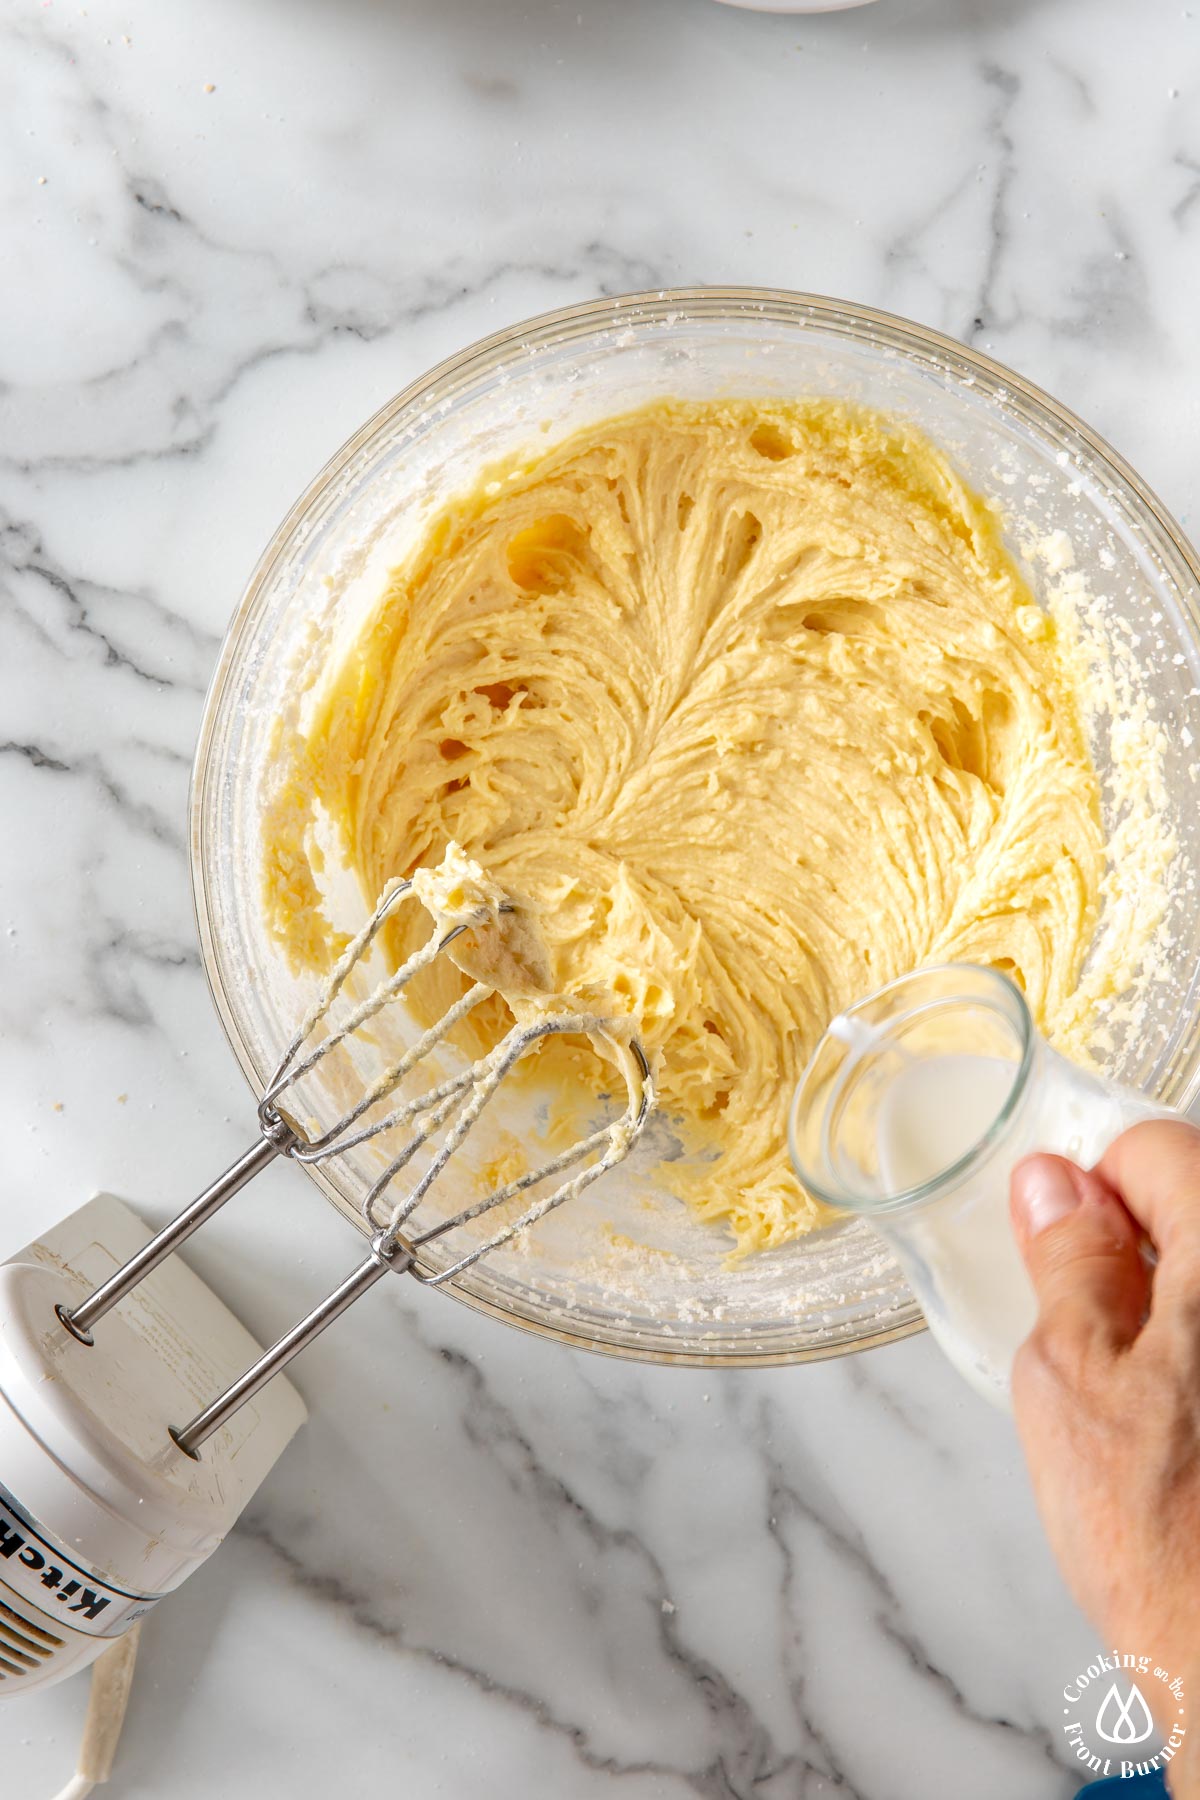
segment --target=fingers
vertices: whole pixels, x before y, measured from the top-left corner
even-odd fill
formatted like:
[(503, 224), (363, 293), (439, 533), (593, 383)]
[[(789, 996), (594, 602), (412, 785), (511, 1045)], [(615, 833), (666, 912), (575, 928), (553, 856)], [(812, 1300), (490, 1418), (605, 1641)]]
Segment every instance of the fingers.
[(1105, 1347), (1115, 1353), (1135, 1340), (1144, 1319), (1149, 1297), (1149, 1279), (1140, 1254), (1138, 1228), (1110, 1186), (1096, 1173), (1087, 1173), (1063, 1157), (1036, 1154), (1016, 1166), (1011, 1179), (1011, 1213), (1017, 1240), (1038, 1299), (1040, 1337), (1053, 1339), (1060, 1352)]
[(1159, 1267), (1155, 1282), (1156, 1300), (1200, 1293), (1200, 1130), (1182, 1120), (1155, 1120), (1139, 1124), (1117, 1138), (1097, 1165), (1096, 1173), (1121, 1196), (1128, 1209), (1149, 1234), (1159, 1255)]

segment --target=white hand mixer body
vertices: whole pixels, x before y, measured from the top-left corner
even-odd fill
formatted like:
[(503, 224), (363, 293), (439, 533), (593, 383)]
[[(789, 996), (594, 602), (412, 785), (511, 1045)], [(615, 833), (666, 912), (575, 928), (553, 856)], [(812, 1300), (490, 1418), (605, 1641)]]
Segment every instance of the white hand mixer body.
[(104, 1326), (93, 1350), (77, 1342), (58, 1321), (55, 1306), (79, 1300), (148, 1244), (150, 1233), (125, 1205), (100, 1195), (0, 1268), (0, 1696), (47, 1685), (87, 1665), (199, 1566), (221, 1541), (306, 1416), (302, 1401), (286, 1378), (276, 1382), (214, 1439), (202, 1462), (185, 1457), (171, 1442), (165, 1427), (228, 1382), (261, 1352), (247, 1331), (177, 1255), (160, 1263)]

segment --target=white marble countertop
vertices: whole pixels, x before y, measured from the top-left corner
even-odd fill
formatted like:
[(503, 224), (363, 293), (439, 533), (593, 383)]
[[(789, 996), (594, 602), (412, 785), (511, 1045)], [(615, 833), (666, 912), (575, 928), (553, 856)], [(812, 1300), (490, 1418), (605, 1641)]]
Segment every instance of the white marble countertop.
[[(262, 543), (309, 476), (359, 421), (422, 368), (506, 321), (592, 294), (695, 281), (771, 284), (853, 297), (916, 317), (993, 351), (1072, 404), (1119, 446), (1186, 522), (1200, 459), (1200, 18), (1177, 0), (893, 0), (829, 18), (775, 19), (692, 0), (213, 0), (202, 7), (13, 0), (0, 19), (3, 280), (0, 284), (0, 809), (4, 1155), (0, 1183), (5, 1254), (100, 1185), (125, 1194), (157, 1222), (243, 1145), (252, 1113), (198, 968), (185, 863), (185, 787), (202, 697), (224, 625)], [(398, 1282), (378, 1291), (298, 1367), (314, 1417), (224, 1550), (150, 1621), (113, 1796), (128, 1800), (389, 1794), (623, 1800), (1068, 1796), (1078, 1783), (1063, 1754), (1060, 1687), (1092, 1642), (1043, 1548), (1009, 1423), (972, 1397), (924, 1339), (818, 1368), (723, 1375), (620, 1366), (529, 1340)], [(282, 1327), (352, 1250), (345, 1228), (286, 1167), (198, 1242), (193, 1260), (261, 1333)], [(68, 1777), (86, 1688), (76, 1683), (0, 1707), (3, 1800), (42, 1800)], [(287, 1214), (294, 1233), (274, 1271), (269, 1246)]]

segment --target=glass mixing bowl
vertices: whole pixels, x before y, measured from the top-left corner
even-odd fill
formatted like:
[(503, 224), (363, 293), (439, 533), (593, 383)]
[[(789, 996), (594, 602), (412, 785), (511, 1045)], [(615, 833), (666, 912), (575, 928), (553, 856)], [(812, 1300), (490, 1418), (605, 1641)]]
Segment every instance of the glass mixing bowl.
[[(953, 457), (974, 487), (998, 498), (1012, 525), (1012, 548), (1065, 528), (1093, 596), (1089, 630), (1124, 644), (1136, 695), (1163, 731), (1167, 829), (1177, 838), (1176, 877), (1158, 954), (1136, 983), (1140, 1002), (1107, 1056), (1116, 1077), (1182, 1109), (1199, 1090), (1200, 821), (1188, 718), (1200, 734), (1200, 572), (1195, 553), (1154, 495), (1101, 439), (1057, 403), (1002, 367), (923, 327), (851, 304), (778, 291), (686, 290), (592, 302), (538, 318), (486, 339), (414, 383), (361, 428), (302, 496), (268, 545), (229, 628), (208, 699), (196, 760), (190, 819), (191, 862), (203, 960), (227, 1034), (251, 1084), (260, 1089), (315, 986), (290, 974), (260, 915), (260, 793), (278, 716), (294, 704), (297, 679), (347, 642), (378, 595), (384, 577), (450, 495), (471, 485), (481, 465), (655, 398), (841, 396), (912, 419)], [(846, 1220), (789, 1247), (730, 1265), (722, 1232), (696, 1223), (655, 1181), (654, 1158), (672, 1149), (660, 1130), (657, 1140), (517, 1246), (476, 1264), (452, 1290), (468, 1304), (524, 1327), (591, 1349), (664, 1362), (766, 1364), (822, 1357), (888, 1341), (920, 1329), (921, 1317), (897, 1268), (864, 1223)], [(309, 1173), (353, 1222), (375, 1169), (370, 1148)], [(1107, 724), (1099, 725), (1092, 748), (1101, 776), (1109, 769)], [(523, 1097), (503, 1122), (518, 1131), (535, 1121)], [(1038, 592), (1046, 570), (1038, 564), (1026, 573)], [(478, 1179), (480, 1151), (460, 1179)]]

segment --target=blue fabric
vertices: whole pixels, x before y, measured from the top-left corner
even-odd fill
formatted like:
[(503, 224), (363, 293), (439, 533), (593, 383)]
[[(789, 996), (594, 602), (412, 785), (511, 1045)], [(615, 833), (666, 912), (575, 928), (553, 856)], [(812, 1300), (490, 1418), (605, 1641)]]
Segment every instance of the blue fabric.
[(1079, 1795), (1093, 1796), (1097, 1800), (1117, 1800), (1117, 1796), (1124, 1796), (1126, 1800), (1156, 1800), (1167, 1793), (1164, 1775), (1161, 1770), (1149, 1774), (1125, 1778), (1111, 1777), (1087, 1784), (1078, 1791)]

